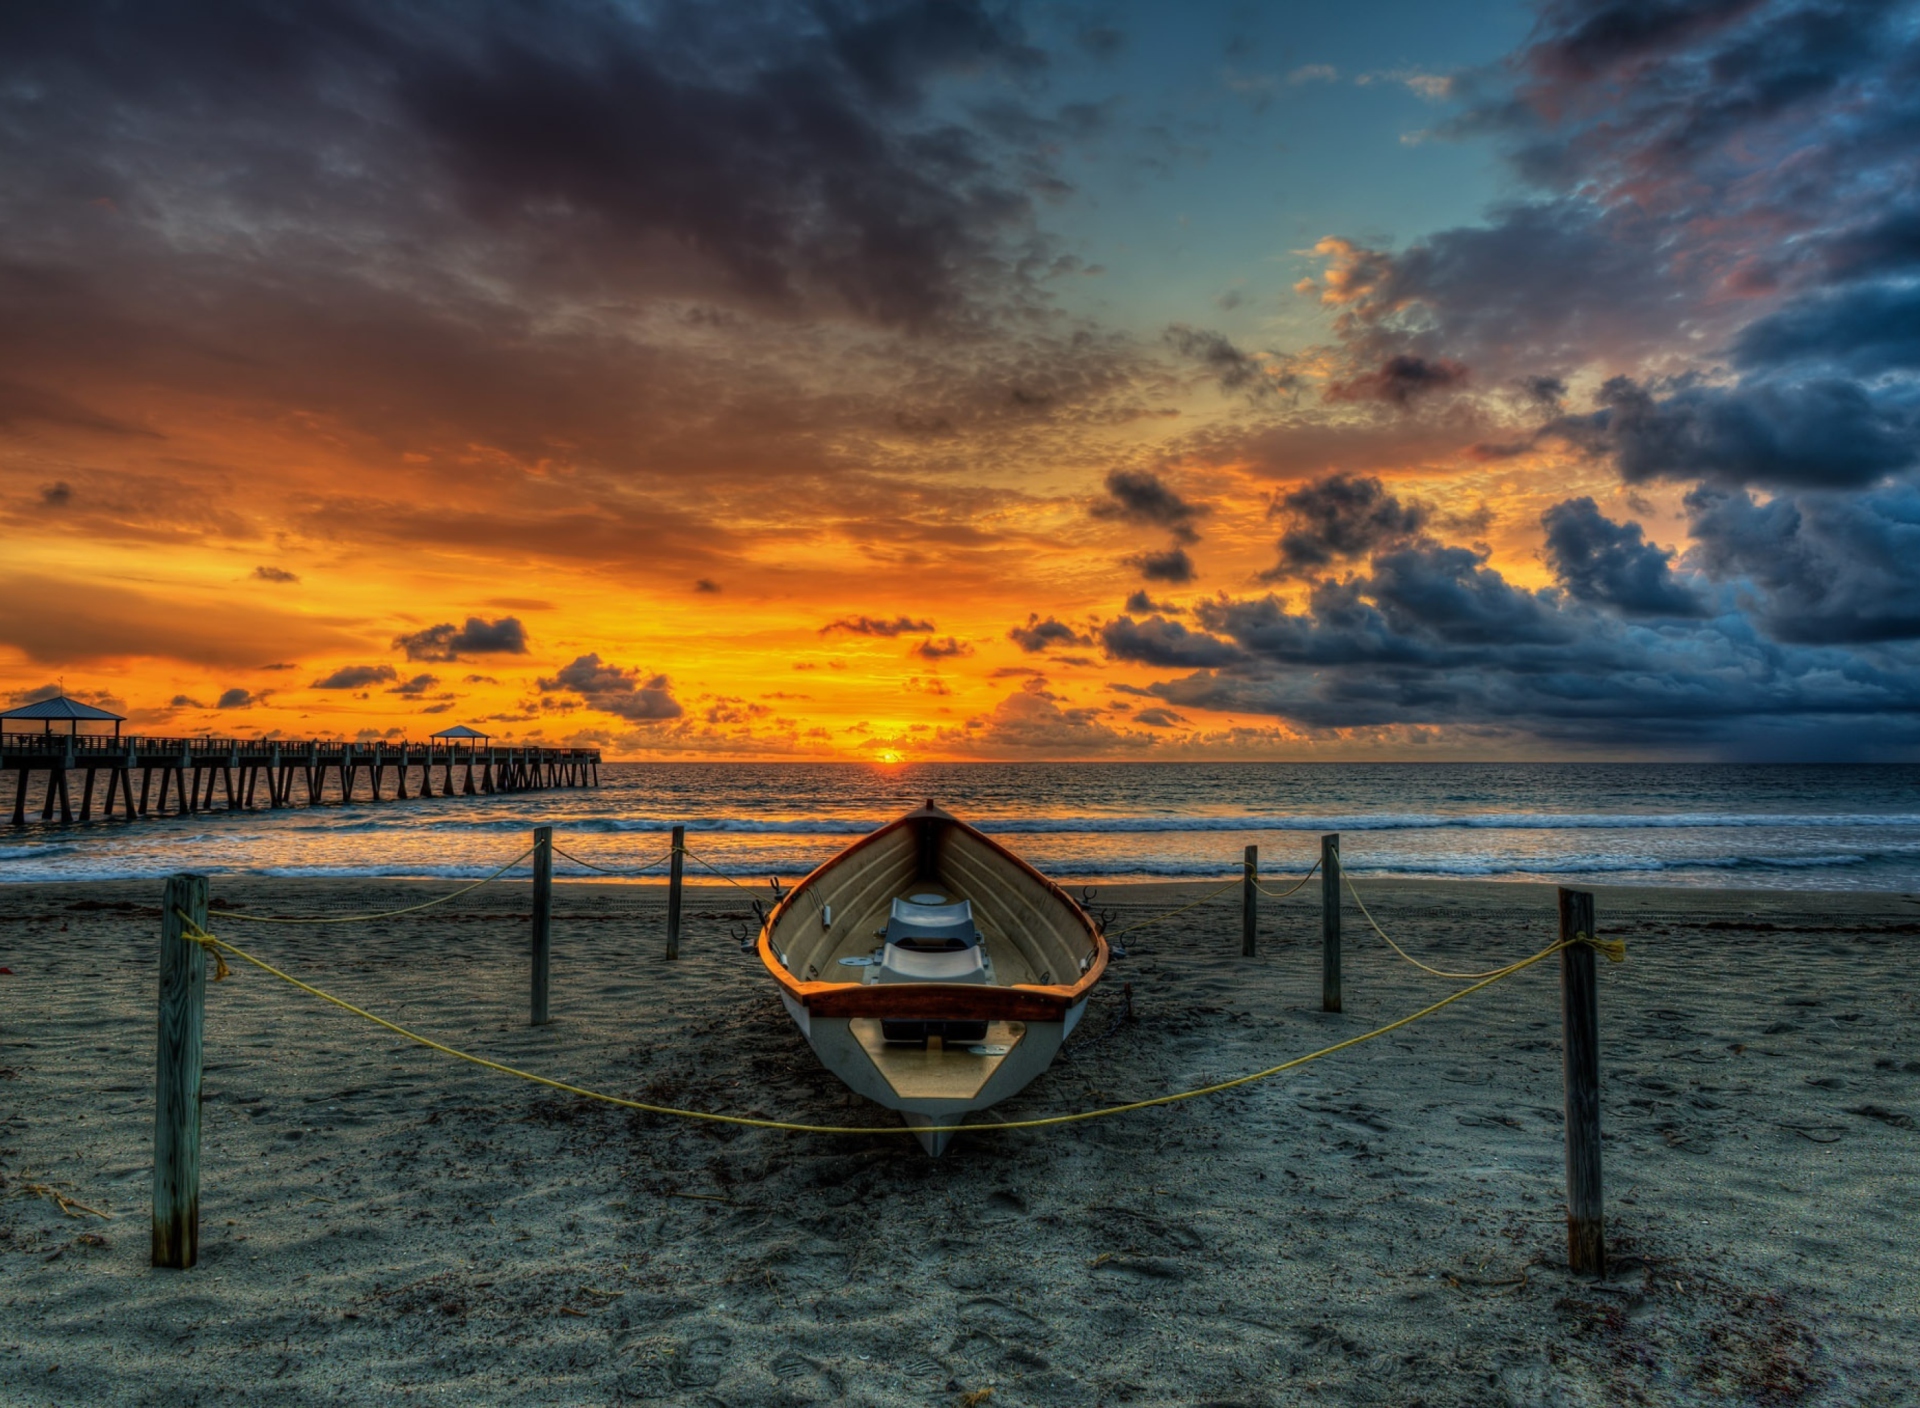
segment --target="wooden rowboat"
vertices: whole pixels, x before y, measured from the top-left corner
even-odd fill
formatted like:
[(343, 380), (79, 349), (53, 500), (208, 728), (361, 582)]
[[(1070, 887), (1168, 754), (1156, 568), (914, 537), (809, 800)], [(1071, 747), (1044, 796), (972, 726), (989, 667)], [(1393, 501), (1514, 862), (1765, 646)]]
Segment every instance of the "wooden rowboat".
[(930, 802), (856, 842), (807, 876), (770, 912), (757, 949), (790, 1014), (825, 1066), (856, 1092), (900, 1113), (930, 1155), (943, 1153), (952, 1136), (928, 1128), (951, 1125), (1020, 1091), (1046, 1069), (1085, 1011), (1088, 996), (1107, 968), (1110, 950), (1092, 920), (1062, 889), (1004, 847)]

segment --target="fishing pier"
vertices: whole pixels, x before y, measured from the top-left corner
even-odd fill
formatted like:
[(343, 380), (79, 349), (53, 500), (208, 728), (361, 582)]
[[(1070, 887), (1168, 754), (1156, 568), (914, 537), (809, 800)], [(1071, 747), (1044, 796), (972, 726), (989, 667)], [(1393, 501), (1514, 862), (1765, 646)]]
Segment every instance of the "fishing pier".
[[(424, 742), (352, 742), (119, 736), (116, 716), (62, 698), (6, 712), (5, 720), (45, 719), (48, 727), (38, 732), (0, 732), (0, 773), (14, 773), (11, 824), (26, 825), (34, 801), (41, 822), (88, 822), (97, 814), (103, 819), (191, 813), (512, 793), (553, 788), (598, 787), (599, 749), (492, 746), (489, 738), (465, 727), (445, 731)], [(77, 723), (114, 721), (114, 735), (78, 733)], [(66, 733), (52, 731), (56, 719), (70, 722)]]

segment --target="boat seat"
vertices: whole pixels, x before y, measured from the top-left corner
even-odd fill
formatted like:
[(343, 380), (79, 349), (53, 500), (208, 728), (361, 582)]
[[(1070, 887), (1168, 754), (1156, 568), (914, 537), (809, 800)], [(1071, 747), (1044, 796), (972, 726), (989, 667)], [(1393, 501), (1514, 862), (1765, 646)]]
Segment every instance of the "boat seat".
[(989, 981), (980, 934), (973, 921), (970, 900), (938, 905), (896, 898), (892, 903), (881, 964), (875, 980), (881, 983), (918, 982), (985, 984)]
[(919, 952), (956, 952), (977, 946), (981, 937), (973, 921), (971, 902), (963, 900), (947, 904), (930, 904), (897, 897), (893, 902), (884, 937), (888, 945)]

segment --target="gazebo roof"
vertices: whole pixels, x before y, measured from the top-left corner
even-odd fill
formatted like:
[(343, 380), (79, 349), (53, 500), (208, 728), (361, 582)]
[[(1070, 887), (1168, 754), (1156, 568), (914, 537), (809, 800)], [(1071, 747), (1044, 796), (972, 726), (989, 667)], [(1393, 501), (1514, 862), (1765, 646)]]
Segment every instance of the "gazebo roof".
[(445, 739), (486, 739), (491, 737), (465, 725), (457, 725), (434, 733), (430, 737)]
[(0, 719), (124, 722), (124, 717), (61, 695), (0, 712)]

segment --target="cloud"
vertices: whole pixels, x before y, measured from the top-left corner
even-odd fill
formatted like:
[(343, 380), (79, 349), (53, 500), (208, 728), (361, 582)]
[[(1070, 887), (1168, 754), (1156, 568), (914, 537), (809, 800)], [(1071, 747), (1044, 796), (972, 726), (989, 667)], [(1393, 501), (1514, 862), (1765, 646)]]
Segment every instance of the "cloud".
[(298, 575), (290, 571), (269, 565), (260, 565), (253, 569), (251, 576), (255, 579), (272, 583), (285, 584), (297, 583), (301, 580)]
[(1376, 478), (1335, 474), (1276, 495), (1269, 512), (1287, 519), (1288, 527), (1278, 543), (1279, 563), (1263, 575), (1268, 578), (1296, 576), (1329, 566), (1338, 559), (1356, 557), (1422, 533), (1432, 516), (1426, 505), (1403, 503)]
[(1149, 727), (1168, 728), (1187, 723), (1186, 718), (1170, 710), (1157, 707), (1150, 707), (1136, 711), (1133, 716), (1135, 722)]
[(1123, 559), (1124, 564), (1138, 571), (1145, 580), (1173, 585), (1185, 585), (1191, 583), (1196, 575), (1194, 563), (1184, 548), (1174, 546), (1162, 552), (1145, 552)]
[(966, 656), (973, 654), (973, 647), (968, 643), (949, 636), (942, 639), (927, 638), (911, 649), (911, 654), (930, 661), (936, 661)]
[(1869, 643), (1920, 639), (1920, 490), (1904, 485), (1868, 495), (1810, 494), (1776, 497), (1763, 504), (1746, 492), (1698, 488), (1686, 499), (1694, 545), (1687, 559), (1714, 578), (1740, 585), (1754, 594), (1753, 608), (1767, 631), (1777, 639), (1804, 644)]
[(936, 628), (932, 621), (900, 615), (890, 620), (860, 615), (840, 618), (819, 628), (819, 634), (824, 635), (836, 632), (892, 638), (905, 634), (931, 634)]
[(642, 672), (603, 662), (597, 652), (578, 657), (551, 677), (537, 680), (541, 693), (566, 692), (577, 696), (590, 707), (638, 723), (650, 724), (680, 718), (685, 710), (672, 694), (670, 680), (663, 673), (647, 676)]
[(1024, 652), (1039, 653), (1055, 645), (1091, 645), (1093, 641), (1091, 637), (1074, 629), (1050, 616), (1043, 620), (1031, 613), (1027, 625), (1010, 628), (1008, 635)]
[(221, 710), (245, 708), (264, 701), (243, 686), (226, 689), (219, 697), (214, 707)]
[(1286, 81), (1291, 85), (1296, 86), (1312, 83), (1330, 83), (1338, 81), (1339, 73), (1335, 66), (1322, 63), (1300, 65), (1288, 73)]
[(1111, 519), (1167, 529), (1179, 543), (1192, 544), (1200, 540), (1193, 521), (1211, 512), (1211, 506), (1187, 501), (1170, 488), (1153, 471), (1113, 469), (1105, 477), (1106, 498), (1095, 501), (1091, 511), (1096, 518)]
[(1180, 355), (1203, 366), (1212, 374), (1223, 391), (1248, 393), (1256, 398), (1295, 389), (1299, 380), (1282, 365), (1271, 365), (1254, 355), (1244, 352), (1222, 333), (1175, 323), (1163, 333), (1165, 342)]
[(1692, 617), (1705, 614), (1704, 602), (1674, 578), (1670, 569), (1674, 554), (1645, 541), (1639, 523), (1618, 524), (1603, 516), (1591, 498), (1581, 496), (1549, 507), (1541, 520), (1546, 531), (1545, 557), (1562, 586), (1579, 601), (1610, 607), (1627, 615)]
[[(410, 697), (418, 697), (428, 694), (440, 684), (439, 678), (429, 673), (421, 673), (385, 692)], [(470, 681), (481, 677), (469, 676)]]
[[(1735, 364), (1760, 369), (1813, 364), (1870, 378), (1891, 372), (1920, 372), (1920, 289), (1905, 283), (1892, 284), (1878, 282), (1837, 291), (1822, 291), (1743, 327), (1733, 345)], [(1920, 228), (1916, 228), (1897, 258), (1903, 275), (1908, 279), (1920, 265)], [(1896, 262), (1892, 249), (1887, 250), (1887, 263)], [(1920, 217), (1909, 216), (1919, 227)]]
[(1378, 367), (1343, 381), (1330, 384), (1324, 394), (1328, 401), (1377, 401), (1403, 408), (1416, 398), (1463, 386), (1468, 379), (1467, 367), (1446, 357), (1432, 359), (1408, 353), (1399, 353), (1388, 358)]
[(40, 494), (42, 505), (51, 508), (63, 508), (70, 504), (73, 498), (73, 490), (66, 481), (58, 481), (42, 487)]
[(719, 584), (709, 578), (698, 578), (694, 584), (694, 592), (701, 594), (719, 594), (722, 589)]
[(1130, 594), (1124, 605), (1124, 610), (1132, 614), (1140, 615), (1151, 614), (1172, 615), (1181, 613), (1183, 609), (1171, 602), (1156, 602), (1145, 589), (1140, 589)]
[(1830, 488), (1864, 486), (1920, 462), (1920, 401), (1877, 392), (1854, 382), (1833, 379), (1798, 383), (1755, 382), (1734, 386), (1686, 384), (1662, 397), (1629, 378), (1616, 376), (1600, 389), (1601, 410), (1551, 421), (1544, 433), (1559, 436), (1590, 454), (1610, 459), (1623, 481), (1632, 484), (1661, 480), (1705, 480), (1719, 485)]
[(167, 707), (171, 709), (184, 709), (203, 710), (206, 706), (184, 694), (176, 694), (171, 698)]
[(373, 684), (393, 681), (398, 678), (397, 672), (393, 666), (385, 663), (374, 665), (353, 665), (340, 667), (328, 675), (311, 683), (310, 688), (331, 690), (352, 689), (361, 689)]
[(1161, 620), (1109, 622), (1103, 640), (1114, 659), (1192, 673), (1150, 685), (1147, 692), (1173, 708), (1272, 714), (1312, 731), (1436, 725), (1502, 732), (1588, 748), (1636, 747), (1662, 753), (1704, 750), (1730, 756), (1803, 756), (1812, 747), (1832, 756), (1871, 757), (1920, 745), (1906, 712), (1920, 706), (1920, 668), (1895, 657), (1850, 666), (1844, 650), (1778, 645), (1760, 638), (1737, 615), (1639, 626), (1567, 594), (1527, 591), (1508, 582), (1473, 550), (1426, 542), (1381, 553), (1366, 575), (1315, 584), (1304, 611), (1294, 611), (1276, 597), (1207, 600), (1196, 605), (1199, 631)]
[(409, 660), (450, 662), (460, 660), (463, 654), (525, 654), (528, 650), (528, 639), (519, 618), (509, 616), (490, 622), (470, 615), (462, 627), (444, 623), (393, 639), (393, 648), (403, 650)]

